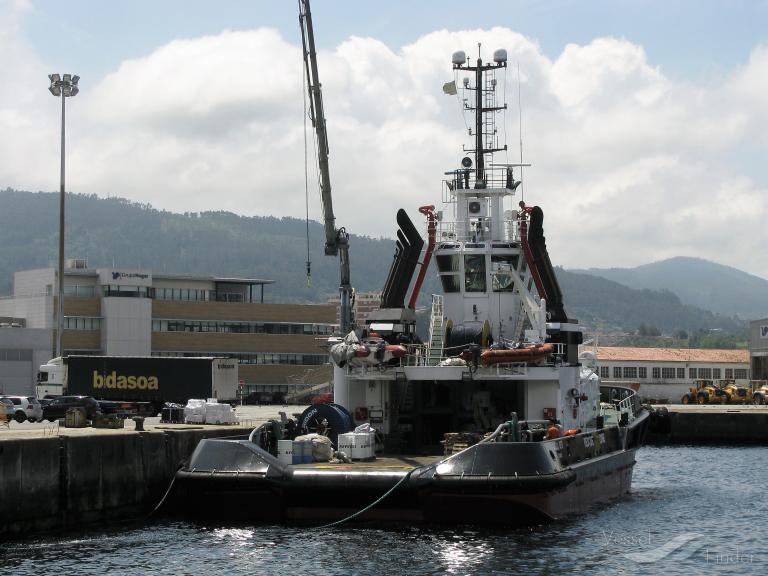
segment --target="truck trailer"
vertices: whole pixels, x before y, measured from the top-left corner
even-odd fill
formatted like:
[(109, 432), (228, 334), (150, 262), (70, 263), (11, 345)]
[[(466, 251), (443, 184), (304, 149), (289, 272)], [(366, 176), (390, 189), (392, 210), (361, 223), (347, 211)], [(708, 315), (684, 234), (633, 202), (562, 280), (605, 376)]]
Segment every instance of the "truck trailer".
[(184, 404), (191, 398), (216, 398), (221, 402), (236, 402), (238, 390), (238, 363), (237, 359), (210, 357), (103, 356), (71, 355), (53, 359), (40, 367), (37, 390), (38, 397), (65, 395), (83, 395), (105, 400), (149, 402), (158, 410), (166, 402)]

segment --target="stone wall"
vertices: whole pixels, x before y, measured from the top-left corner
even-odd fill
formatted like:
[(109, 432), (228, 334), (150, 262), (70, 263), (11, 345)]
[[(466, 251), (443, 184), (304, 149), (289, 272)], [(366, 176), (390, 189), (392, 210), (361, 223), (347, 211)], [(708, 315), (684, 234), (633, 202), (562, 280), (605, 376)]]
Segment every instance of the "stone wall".
[(0, 508), (1, 514), (0, 535), (50, 530), (96, 523), (140, 518), (152, 511), (166, 491), (180, 463), (189, 457), (201, 438), (231, 436), (243, 433), (241, 429), (173, 430), (120, 434), (97, 434), (82, 436), (62, 436), (51, 438), (12, 439), (0, 441)]

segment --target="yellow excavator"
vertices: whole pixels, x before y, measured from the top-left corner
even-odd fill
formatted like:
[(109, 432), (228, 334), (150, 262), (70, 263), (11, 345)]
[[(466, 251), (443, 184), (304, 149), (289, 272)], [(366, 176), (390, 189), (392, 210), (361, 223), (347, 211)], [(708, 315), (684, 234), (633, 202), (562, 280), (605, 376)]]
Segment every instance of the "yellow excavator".
[(688, 392), (684, 394), (681, 400), (682, 404), (712, 404), (710, 403), (722, 404), (727, 403), (727, 396), (724, 391), (720, 388), (711, 380), (698, 379), (693, 382), (695, 386), (690, 388)]
[(751, 389), (747, 387), (737, 386), (733, 380), (720, 380), (719, 386), (726, 398), (725, 403), (734, 404), (744, 404), (753, 402), (753, 393)]
[(768, 403), (768, 380), (754, 380), (750, 382), (750, 389), (752, 397), (752, 404), (761, 405)]

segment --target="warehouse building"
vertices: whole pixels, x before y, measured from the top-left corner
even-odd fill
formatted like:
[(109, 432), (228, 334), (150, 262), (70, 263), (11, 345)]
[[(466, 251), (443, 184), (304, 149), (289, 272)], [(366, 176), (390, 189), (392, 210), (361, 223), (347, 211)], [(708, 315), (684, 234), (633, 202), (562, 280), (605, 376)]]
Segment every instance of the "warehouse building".
[[(370, 292), (355, 292), (352, 312), (355, 323), (359, 326), (364, 326), (368, 317), (371, 312), (380, 308), (382, 295), (382, 291), (372, 291)], [(336, 323), (340, 325), (340, 298), (339, 294), (335, 294), (328, 297), (327, 303), (335, 307), (336, 313)]]
[(749, 358), (752, 378), (756, 380), (768, 380), (768, 319), (754, 320), (750, 324)]
[(0, 394), (15, 395), (26, 395), (32, 392), (31, 383), (35, 382), (39, 366), (50, 359), (51, 349), (51, 330), (26, 328), (25, 319), (0, 316)]
[[(146, 270), (106, 268), (90, 269), (83, 260), (69, 260), (65, 269), (63, 354), (187, 356), (225, 356), (239, 360), (239, 375), (247, 393), (278, 393), (292, 391), (330, 381), (332, 373), (322, 338), (331, 334), (335, 327), (335, 307), (331, 305), (309, 305), (264, 303), (264, 289), (272, 280), (158, 273)], [(55, 268), (15, 272), (13, 296), (0, 299), (0, 317), (15, 319), (13, 331), (35, 331), (35, 347), (24, 347), (26, 361), (36, 368), (54, 355), (56, 338), (57, 276)], [(30, 393), (34, 382), (27, 382), (29, 388), (21, 389), (22, 376), (5, 390), (5, 394)], [(0, 359), (12, 354), (12, 343), (4, 342), (0, 337)]]
[(594, 349), (586, 346), (584, 350), (595, 353), (600, 376), (604, 382), (628, 385), (637, 391), (643, 400), (677, 403), (697, 379), (717, 380), (734, 380), (739, 386), (748, 386), (750, 379), (749, 351), (744, 350), (659, 348), (601, 347)]

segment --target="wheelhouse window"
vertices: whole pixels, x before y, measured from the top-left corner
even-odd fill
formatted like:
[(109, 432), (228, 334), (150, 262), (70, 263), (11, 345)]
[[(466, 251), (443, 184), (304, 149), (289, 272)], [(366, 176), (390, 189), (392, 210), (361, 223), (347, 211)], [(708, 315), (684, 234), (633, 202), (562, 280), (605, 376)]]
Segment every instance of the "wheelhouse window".
[(469, 254), (464, 256), (465, 276), (465, 292), (486, 292), (486, 277), (485, 254)]
[(459, 279), (459, 275), (441, 275), (440, 278), (443, 288), (444, 293), (451, 293), (460, 292), (461, 288)]
[(435, 257), (436, 262), (439, 272), (459, 272), (459, 258), (458, 254), (449, 254), (447, 255), (439, 255)]
[(459, 254), (448, 254), (446, 255), (437, 255), (435, 259), (443, 288), (444, 293), (451, 293), (460, 292), (461, 288), (459, 277)]
[(492, 282), (492, 290), (495, 292), (512, 292), (514, 289), (514, 280), (511, 270), (516, 269), (519, 261), (519, 255), (491, 255)]

